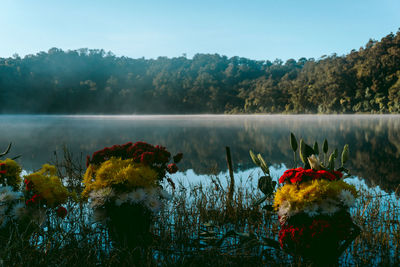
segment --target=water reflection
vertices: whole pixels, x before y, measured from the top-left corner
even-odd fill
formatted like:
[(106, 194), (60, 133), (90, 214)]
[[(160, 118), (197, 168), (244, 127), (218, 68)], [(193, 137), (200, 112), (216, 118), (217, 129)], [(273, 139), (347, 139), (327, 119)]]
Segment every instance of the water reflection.
[(299, 137), (304, 137), (307, 142), (312, 143), (316, 140), (322, 143), (324, 137), (328, 138), (331, 148), (337, 147), (341, 149), (347, 142), (350, 146), (350, 159), (347, 166), (356, 175), (363, 178), (368, 186), (378, 185), (386, 191), (394, 191), (400, 182), (400, 116), (386, 115), (371, 116), (363, 115), (313, 116), (289, 116), (285, 115), (261, 116), (96, 116), (4, 116), (0, 117), (0, 145), (5, 148), (9, 141), (14, 143), (12, 155), (22, 154), (20, 161), (25, 169), (32, 170), (40, 168), (41, 164), (52, 160), (54, 151), (61, 151), (65, 144), (76, 155), (82, 154), (83, 158), (94, 151), (104, 147), (131, 141), (144, 141), (165, 146), (173, 153), (183, 151), (184, 159), (180, 165), (183, 170), (192, 169), (197, 174), (207, 174), (226, 170), (225, 153), (225, 146), (230, 146), (236, 171), (244, 170), (254, 167), (248, 154), (249, 148), (264, 155), (270, 165), (281, 165), (292, 166), (292, 154), (288, 142), (290, 132), (294, 132)]

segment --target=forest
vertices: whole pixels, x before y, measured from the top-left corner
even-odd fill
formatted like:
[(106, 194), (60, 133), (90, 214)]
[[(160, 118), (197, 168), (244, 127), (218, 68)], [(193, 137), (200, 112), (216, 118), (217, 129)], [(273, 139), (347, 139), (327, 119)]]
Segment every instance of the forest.
[(335, 54), (322, 56), (318, 59), (310, 58), (290, 59), (285, 62), (281, 60), (255, 60), (239, 57), (228, 57), (217, 54), (196, 54), (190, 59), (185, 56), (171, 58), (161, 57), (154, 59), (118, 57), (112, 53), (97, 49), (81, 49), (64, 51), (58, 48), (52, 48), (46, 52), (40, 52), (34, 55), (27, 55), (22, 58), (17, 54), (7, 58), (0, 58), (0, 113), (5, 114), (195, 114), (210, 113), (221, 114), (244, 113), (248, 114), (259, 113), (331, 113), (335, 114), (350, 113), (400, 113), (400, 30), (395, 34), (389, 34), (379, 41), (369, 40), (365, 46), (341, 56)]

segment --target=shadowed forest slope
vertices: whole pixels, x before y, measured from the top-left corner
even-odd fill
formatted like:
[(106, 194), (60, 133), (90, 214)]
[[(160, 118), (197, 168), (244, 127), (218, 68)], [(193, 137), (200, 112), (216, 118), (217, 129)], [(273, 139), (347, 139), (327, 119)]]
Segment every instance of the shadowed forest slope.
[(317, 60), (310, 58), (290, 59), (285, 62), (278, 59), (274, 61), (254, 60), (237, 57), (228, 58), (217, 54), (197, 54), (191, 59), (184, 57), (151, 59), (119, 57), (103, 50), (78, 49), (65, 51), (55, 48), (22, 58), (16, 54), (10, 58), (0, 58), (0, 113), (110, 114), (123, 113), (149, 114), (241, 113), (398, 113), (400, 109), (400, 30), (395, 34), (389, 34), (379, 42), (371, 40), (363, 47), (343, 56), (331, 55), (322, 57)]

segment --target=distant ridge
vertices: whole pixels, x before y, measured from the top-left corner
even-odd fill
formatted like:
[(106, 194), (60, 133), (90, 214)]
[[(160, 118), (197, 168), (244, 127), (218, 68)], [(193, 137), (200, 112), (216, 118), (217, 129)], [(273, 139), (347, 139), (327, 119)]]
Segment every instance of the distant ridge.
[(82, 49), (65, 51), (55, 48), (22, 58), (16, 55), (11, 58), (0, 58), (0, 112), (4, 114), (16, 113), (43, 114), (162, 114), (285, 113), (400, 113), (400, 30), (396, 35), (391, 33), (378, 42), (371, 40), (363, 47), (344, 56), (331, 55), (317, 60), (310, 58), (290, 59), (285, 62), (280, 60), (270, 61), (260, 61), (237, 57), (228, 58), (217, 54), (197, 54), (191, 59), (184, 57), (151, 59), (119, 57), (103, 50)]

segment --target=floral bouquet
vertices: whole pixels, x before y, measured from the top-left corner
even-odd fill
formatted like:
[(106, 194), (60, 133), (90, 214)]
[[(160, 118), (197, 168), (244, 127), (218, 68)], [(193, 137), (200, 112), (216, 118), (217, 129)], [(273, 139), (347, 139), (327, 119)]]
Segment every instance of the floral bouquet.
[[(318, 143), (315, 143), (313, 149), (301, 139), (300, 144), (300, 157), (304, 164), (304, 168), (289, 169), (280, 177), (279, 183), (284, 185), (275, 192), (274, 207), (278, 212), (281, 228), (279, 235), (279, 241), (282, 248), (293, 255), (298, 255), (313, 262), (335, 262), (344, 250), (358, 234), (358, 228), (352, 221), (349, 210), (355, 203), (357, 192), (354, 186), (344, 182), (342, 178), (350, 176), (344, 165), (348, 158), (348, 144), (344, 147), (341, 158), (341, 167), (335, 170), (335, 161), (338, 156), (338, 149), (333, 150), (327, 161), (328, 144), (327, 140), (324, 141), (323, 148), (325, 163), (320, 162), (319, 155)], [(296, 139), (292, 133), (291, 138), (291, 145), (295, 154), (297, 148), (297, 143)]]
[[(0, 184), (1, 182), (0, 191), (0, 239), (9, 238), (12, 226), (20, 225), (20, 222), (25, 220), (27, 216), (26, 210), (25, 208), (24, 197), (22, 193), (18, 191), (21, 180), (20, 174), (21, 172), (21, 167), (14, 160), (10, 159), (7, 159), (0, 161)], [(0, 243), (4, 242), (2, 239)], [(25, 230), (24, 228), (19, 230)]]
[(37, 223), (42, 224), (46, 221), (46, 213), (53, 213), (63, 219), (67, 214), (67, 209), (61, 205), (66, 203), (68, 199), (71, 195), (63, 184), (58, 176), (56, 167), (45, 163), (40, 170), (25, 176), (24, 182), (25, 186), (24, 191), (26, 202), (25, 201), (26, 207), (32, 215), (33, 219), (35, 219)]
[[(166, 178), (166, 173), (175, 173), (178, 169), (176, 165), (182, 158), (182, 152), (173, 157), (174, 162), (169, 164), (171, 155), (163, 146), (154, 146), (141, 141), (134, 144), (130, 143), (108, 147), (94, 153), (91, 158), (87, 156), (87, 169), (84, 178), (85, 189), (82, 193), (83, 198), (89, 199), (93, 212), (93, 219), (107, 226), (110, 236), (117, 245), (132, 247), (145, 246), (150, 240), (150, 228), (154, 215), (162, 208), (163, 200), (169, 198), (168, 192), (164, 191), (161, 185), (162, 180)], [(167, 178), (169, 182), (173, 184), (171, 180)]]
[[(348, 209), (353, 206), (357, 197), (357, 192), (354, 186), (347, 183), (342, 179), (349, 176), (349, 171), (343, 166), (348, 157), (348, 144), (344, 147), (341, 158), (341, 167), (335, 170), (335, 161), (338, 156), (337, 149), (333, 151), (327, 161), (328, 143), (326, 139), (323, 145), (323, 149), (325, 162), (320, 162), (319, 156), (318, 142), (312, 147), (300, 140), (300, 157), (305, 166), (286, 170), (278, 181), (282, 186), (278, 188), (274, 196), (273, 207), (277, 212), (281, 228), (279, 235), (279, 242), (282, 249), (291, 254), (313, 262), (320, 263), (335, 262), (344, 250), (354, 239), (358, 234), (359, 228), (353, 223)], [(291, 133), (291, 143), (296, 163), (297, 142), (295, 136)]]
[(24, 182), (25, 186), (23, 192), (19, 191), (21, 183), (21, 167), (13, 160), (7, 159), (0, 162), (0, 179), (1, 183), (0, 192), (0, 226), (1, 236), (9, 238), (11, 229), (18, 230), (20, 234), (24, 234), (26, 240), (36, 230), (46, 221), (46, 212), (54, 212), (61, 217), (65, 217), (66, 213), (66, 209), (61, 206), (66, 200), (69, 194), (65, 187), (61, 184), (60, 180), (56, 175), (56, 170), (54, 166), (45, 164), (41, 170), (26, 176)]

